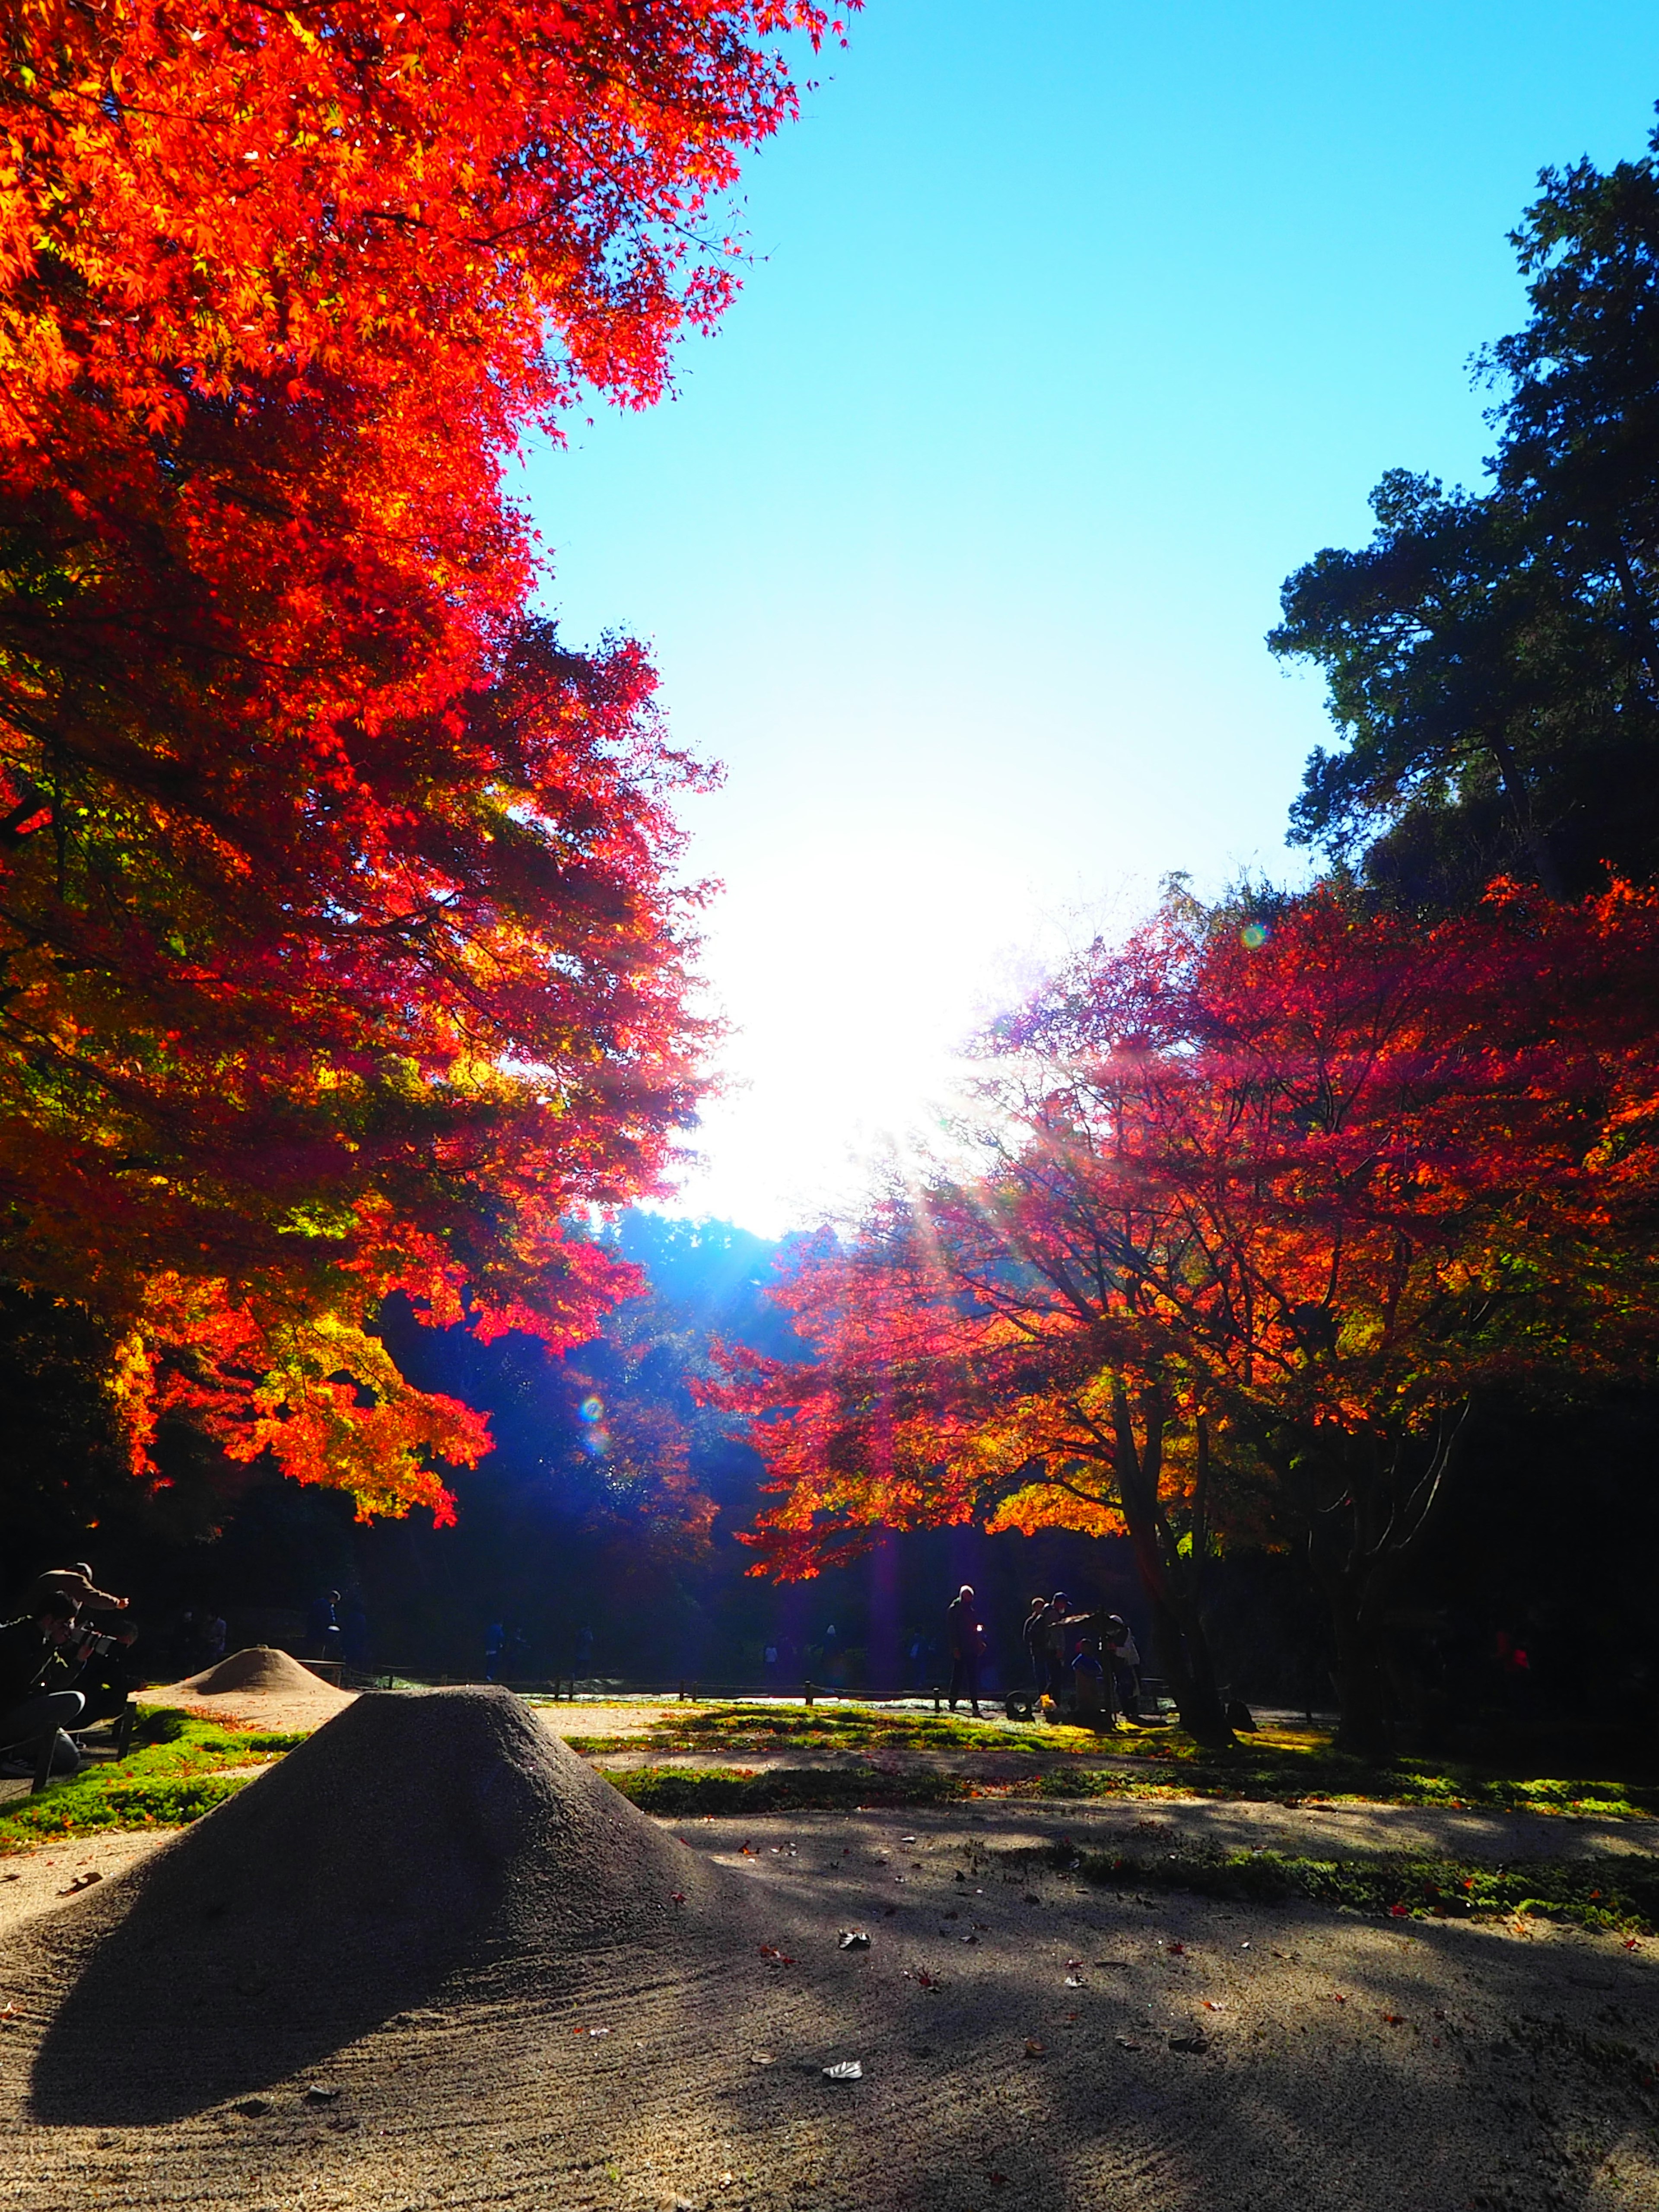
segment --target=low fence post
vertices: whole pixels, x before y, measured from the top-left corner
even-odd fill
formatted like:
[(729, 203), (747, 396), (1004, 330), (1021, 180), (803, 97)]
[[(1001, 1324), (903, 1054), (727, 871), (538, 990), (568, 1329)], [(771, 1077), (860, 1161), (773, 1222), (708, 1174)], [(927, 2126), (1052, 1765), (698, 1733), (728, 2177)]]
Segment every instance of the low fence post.
[(944, 1692), (941, 1686), (934, 1685), (932, 1691), (934, 1713), (941, 1712)]
[(804, 1683), (804, 1703), (809, 1707), (812, 1706), (814, 1700), (814, 1684), (809, 1680)]

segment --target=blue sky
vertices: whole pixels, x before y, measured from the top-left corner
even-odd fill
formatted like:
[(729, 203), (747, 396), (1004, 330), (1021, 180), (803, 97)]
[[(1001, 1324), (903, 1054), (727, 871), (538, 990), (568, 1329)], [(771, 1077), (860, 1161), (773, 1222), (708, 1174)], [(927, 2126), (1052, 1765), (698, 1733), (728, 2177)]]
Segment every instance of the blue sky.
[(692, 871), (723, 879), (702, 961), (713, 1000), (733, 1026), (683, 1206), (774, 1234), (848, 1198), (871, 1151), (930, 1125), (962, 1036), (1040, 959), (1145, 908), (1172, 869), (1212, 890), (1246, 866), (1284, 878), (1306, 868), (1281, 841), (1304, 757), (1327, 732), (1317, 679), (1282, 672), (1261, 646), (1285, 574), (1322, 545), (1364, 538), (1369, 488), (1392, 465), (1474, 481), (1489, 441), (1468, 358), (1524, 313), (1507, 234), (1545, 164), (1640, 155), (1659, 94), (1659, 13), (1650, 6), (1474, 0), (1386, 6), (1054, 0), (1045, 9), (872, 0), (791, 130), (751, 166), (744, 186), (754, 266), (721, 333), (684, 349), (678, 398), (645, 416), (604, 413), (530, 464), (528, 496), (556, 569), (550, 598), (573, 641), (624, 629), (653, 642), (677, 739), (726, 763), (725, 788), (689, 807)]

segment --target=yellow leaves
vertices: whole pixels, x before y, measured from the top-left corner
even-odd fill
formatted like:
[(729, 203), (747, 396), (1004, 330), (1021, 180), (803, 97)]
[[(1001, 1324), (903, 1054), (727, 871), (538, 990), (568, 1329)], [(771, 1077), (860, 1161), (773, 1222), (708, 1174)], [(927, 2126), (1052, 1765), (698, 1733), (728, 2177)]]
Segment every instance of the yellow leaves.
[[(1105, 1494), (1091, 1498), (1048, 1481), (1037, 1481), (1023, 1487), (1001, 1502), (983, 1524), (988, 1534), (1013, 1531), (1029, 1534), (1042, 1529), (1062, 1529), (1097, 1537), (1125, 1535), (1127, 1528), (1120, 1508)], [(1100, 1479), (1103, 1494), (1107, 1489), (1103, 1475)]]

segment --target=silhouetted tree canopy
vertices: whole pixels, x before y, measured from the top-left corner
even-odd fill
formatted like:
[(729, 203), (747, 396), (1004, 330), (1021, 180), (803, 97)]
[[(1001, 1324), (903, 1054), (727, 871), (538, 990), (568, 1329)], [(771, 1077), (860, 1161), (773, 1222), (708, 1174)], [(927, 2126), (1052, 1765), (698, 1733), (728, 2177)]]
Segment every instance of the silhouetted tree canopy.
[(1659, 868), (1659, 653), (1654, 617), (1659, 558), (1659, 131), (1646, 157), (1601, 172), (1587, 161), (1540, 176), (1541, 193), (1513, 236), (1533, 311), (1525, 326), (1484, 352), (1480, 371), (1504, 392), (1489, 417), (1499, 434), (1485, 492), (1448, 491), (1433, 477), (1391, 470), (1373, 493), (1376, 533), (1361, 550), (1326, 549), (1287, 580), (1273, 651), (1322, 666), (1342, 748), (1315, 752), (1292, 813), (1292, 835), (1419, 903), (1462, 902), (1502, 871), (1538, 882), (1557, 897), (1594, 889), (1611, 873), (1644, 882)]

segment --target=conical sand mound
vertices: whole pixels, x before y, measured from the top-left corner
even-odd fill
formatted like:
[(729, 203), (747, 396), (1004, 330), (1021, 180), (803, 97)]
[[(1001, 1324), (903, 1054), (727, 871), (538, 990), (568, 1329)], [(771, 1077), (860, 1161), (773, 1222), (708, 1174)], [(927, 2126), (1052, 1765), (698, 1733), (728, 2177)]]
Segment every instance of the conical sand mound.
[(315, 1688), (320, 1679), (284, 1650), (270, 1647), (253, 1646), (234, 1652), (211, 1668), (191, 1677), (182, 1686), (206, 1697), (242, 1690), (283, 1693), (307, 1692)]
[(280, 1650), (255, 1645), (231, 1655), (213, 1668), (184, 1680), (146, 1689), (141, 1695), (143, 1703), (185, 1708), (229, 1722), (282, 1729), (318, 1728), (351, 1705), (355, 1693), (340, 1690)]
[(672, 1934), (681, 1894), (706, 1884), (695, 1856), (641, 1815), (500, 1689), (471, 1689), (366, 1696), (143, 1868), (113, 1882), (76, 1930), (76, 1949), (87, 1961), (46, 2041), (36, 2069), (35, 2100), (43, 2116), (118, 2118), (148, 2119), (198, 2104), (210, 2081), (226, 2092), (295, 2065), (432, 1993), (447, 1973), (533, 1954), (544, 1971)]

